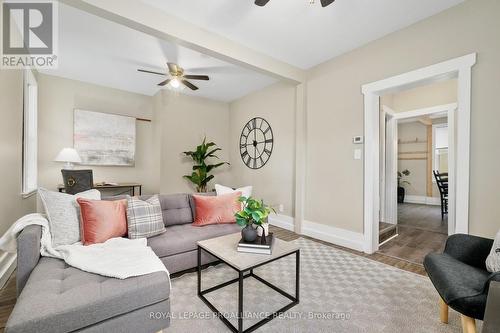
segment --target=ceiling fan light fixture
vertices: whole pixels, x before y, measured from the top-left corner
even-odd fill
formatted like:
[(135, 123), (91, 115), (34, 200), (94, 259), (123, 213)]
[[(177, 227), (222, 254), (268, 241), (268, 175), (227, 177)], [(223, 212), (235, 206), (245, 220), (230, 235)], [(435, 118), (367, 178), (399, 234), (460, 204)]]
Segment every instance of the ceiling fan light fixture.
[(168, 69), (168, 73), (163, 73), (140, 69), (137, 71), (146, 73), (159, 75), (168, 77), (157, 85), (163, 87), (173, 90), (178, 91), (184, 90), (186, 87), (194, 91), (200, 89), (189, 80), (197, 80), (208, 81), (210, 80), (209, 76), (205, 75), (199, 75), (185, 74), (183, 68), (174, 63), (167, 63)]
[(177, 78), (173, 78), (170, 82), (170, 86), (175, 89), (178, 89), (181, 85), (181, 83), (179, 79)]

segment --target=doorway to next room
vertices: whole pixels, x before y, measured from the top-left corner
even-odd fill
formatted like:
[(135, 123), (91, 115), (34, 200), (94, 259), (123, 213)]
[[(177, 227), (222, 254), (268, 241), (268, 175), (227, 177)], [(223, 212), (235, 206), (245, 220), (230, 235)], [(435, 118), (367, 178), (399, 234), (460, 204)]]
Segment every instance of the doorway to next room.
[(380, 158), (381, 200), (381, 219), (379, 227), (379, 253), (420, 264), (428, 253), (442, 251), (452, 227), (448, 220), (448, 189), (449, 153), (453, 145), (453, 114), (456, 108), (457, 80), (448, 80), (381, 97), (381, 119), (380, 124), (381, 142), (384, 143)]

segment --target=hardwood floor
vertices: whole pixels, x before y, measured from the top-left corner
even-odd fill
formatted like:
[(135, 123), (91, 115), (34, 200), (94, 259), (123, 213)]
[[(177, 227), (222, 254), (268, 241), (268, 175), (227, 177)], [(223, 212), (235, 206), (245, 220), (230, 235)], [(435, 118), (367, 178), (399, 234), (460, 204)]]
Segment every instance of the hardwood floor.
[(425, 255), (431, 252), (443, 252), (447, 236), (448, 230), (447, 219), (441, 221), (440, 206), (434, 206), (415, 204), (398, 204), (398, 221), (397, 230), (398, 236), (390, 240), (386, 243), (380, 246), (379, 253), (411, 262), (422, 265)]
[(441, 219), (441, 213), (440, 206), (403, 203), (405, 204), (398, 204), (398, 225), (402, 226), (406, 226), (427, 231), (435, 232), (447, 235), (448, 233), (448, 222), (446, 214), (444, 220)]
[(270, 231), (272, 231), (278, 238), (289, 241), (301, 237), (338, 249), (376, 261), (395, 267), (408, 271), (421, 275), (425, 276), (427, 275), (422, 265), (406, 260), (385, 255), (386, 254), (380, 253), (368, 254), (347, 248), (335, 245), (330, 243), (305, 236), (296, 234), (296, 233), (283, 229), (274, 226), (270, 226)]
[(432, 232), (404, 226), (398, 226), (398, 236), (390, 240), (379, 248), (379, 252), (382, 254), (398, 258), (419, 264), (423, 264), (423, 260), (426, 255), (431, 252), (443, 252), (447, 237), (448, 236), (440, 233)]
[(393, 224), (381, 222), (379, 224), (379, 244), (380, 244), (394, 236), (397, 235), (397, 226)]
[[(338, 249), (373, 260), (411, 272), (422, 275), (426, 275), (425, 271), (422, 266), (408, 261), (395, 258), (378, 253), (370, 255), (357, 251), (335, 245), (330, 243), (315, 239), (306, 236), (302, 236), (290, 231), (273, 226), (270, 226), (270, 230), (279, 238), (286, 241), (291, 241), (301, 237)], [(0, 292), (0, 333), (4, 333), (4, 327), (16, 301), (16, 291), (15, 272), (14, 272), (3, 289)]]

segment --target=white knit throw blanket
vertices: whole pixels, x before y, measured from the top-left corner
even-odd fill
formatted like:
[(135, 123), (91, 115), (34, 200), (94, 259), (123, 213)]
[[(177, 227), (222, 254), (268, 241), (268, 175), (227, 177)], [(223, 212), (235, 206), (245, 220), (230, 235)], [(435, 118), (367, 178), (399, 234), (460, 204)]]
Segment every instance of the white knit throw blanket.
[(487, 270), (492, 273), (500, 272), (500, 231), (499, 231), (496, 236), (490, 253), (488, 257), (487, 256), (486, 264)]
[(35, 213), (24, 216), (14, 223), (4, 235), (0, 239), (0, 249), (12, 253), (16, 253), (17, 249), (17, 237), (24, 228), (30, 225), (40, 225), (42, 228), (41, 245), (40, 252), (42, 256), (62, 259), (69, 265), (87, 272), (120, 279), (149, 274), (155, 272), (163, 271), (169, 273), (161, 261), (147, 244), (147, 240), (144, 238), (139, 239), (113, 238), (103, 243), (84, 246), (80, 243), (76, 243), (71, 245), (61, 245), (53, 249), (48, 221), (43, 215)]

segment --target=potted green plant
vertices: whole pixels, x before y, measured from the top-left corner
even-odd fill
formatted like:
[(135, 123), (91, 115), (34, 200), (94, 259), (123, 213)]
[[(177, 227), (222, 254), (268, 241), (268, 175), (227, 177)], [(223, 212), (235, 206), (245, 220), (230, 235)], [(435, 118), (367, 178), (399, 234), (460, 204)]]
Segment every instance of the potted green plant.
[(222, 162), (214, 164), (208, 164), (208, 159), (213, 158), (219, 158), (215, 153), (222, 150), (213, 142), (206, 142), (206, 136), (202, 143), (196, 147), (195, 151), (189, 151), (183, 152), (184, 155), (192, 158), (194, 165), (192, 168), (193, 171), (191, 175), (185, 175), (184, 178), (192, 182), (196, 187), (196, 192), (206, 192), (209, 181), (213, 179), (214, 175), (209, 174), (211, 171), (225, 164), (229, 165), (229, 162)]
[(256, 228), (262, 228), (262, 238), (261, 236), (262, 243), (266, 243), (265, 235), (265, 231), (263, 227), (263, 223), (267, 223), (267, 219), (269, 215), (274, 209), (268, 205), (264, 204), (263, 200), (258, 200), (251, 197), (247, 197), (241, 196), (238, 200), (242, 205), (242, 209), (235, 214), (237, 224), (243, 227), (242, 232), (242, 237), (244, 241), (249, 242), (255, 241), (257, 237), (257, 232)]
[(405, 179), (412, 173), (407, 169), (404, 169), (406, 170), (396, 172), (398, 176), (397, 178), (398, 186), (398, 203), (404, 203), (405, 194), (405, 190), (404, 185), (411, 185), (411, 183)]

